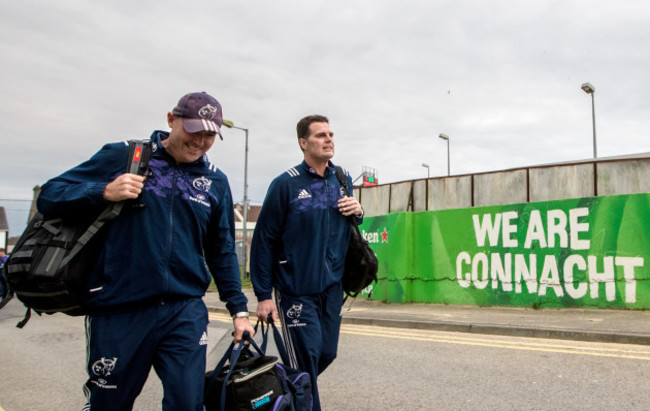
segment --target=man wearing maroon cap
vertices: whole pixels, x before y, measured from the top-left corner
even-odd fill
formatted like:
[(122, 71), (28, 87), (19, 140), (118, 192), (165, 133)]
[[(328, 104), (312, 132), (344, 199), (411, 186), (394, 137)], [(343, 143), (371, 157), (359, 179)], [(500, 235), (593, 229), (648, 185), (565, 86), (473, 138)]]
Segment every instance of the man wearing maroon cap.
[(163, 410), (202, 410), (208, 315), (202, 298), (213, 276), (221, 298), (232, 315), (235, 340), (239, 342), (244, 331), (255, 332), (248, 320), (247, 300), (241, 290), (241, 281), (234, 246), (234, 219), (231, 192), (226, 176), (207, 160), (206, 153), (213, 144), (222, 124), (222, 109), (216, 99), (204, 92), (186, 94), (166, 116), (171, 132), (155, 131), (152, 135), (151, 174), (147, 177), (123, 173), (128, 155), (128, 144), (120, 143), (107, 144), (88, 161), (47, 182), (42, 188), (37, 202), (38, 210), (47, 215), (90, 217), (110, 203), (138, 198), (143, 207), (126, 207), (107, 229), (104, 249), (90, 277), (86, 297), (87, 368), (89, 377), (83, 388), (88, 401), (85, 410), (130, 410), (152, 367), (162, 381), (164, 395)]

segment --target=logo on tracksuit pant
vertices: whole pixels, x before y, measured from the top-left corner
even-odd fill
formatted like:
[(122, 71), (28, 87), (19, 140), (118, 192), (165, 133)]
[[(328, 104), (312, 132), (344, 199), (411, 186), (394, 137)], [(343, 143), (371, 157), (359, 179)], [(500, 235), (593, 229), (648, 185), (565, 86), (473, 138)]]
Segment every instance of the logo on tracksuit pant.
[(108, 377), (114, 369), (117, 361), (117, 357), (113, 357), (112, 359), (108, 359), (104, 357), (101, 358), (93, 363), (91, 368), (93, 373), (100, 378), (91, 382), (100, 388), (109, 389), (115, 389), (118, 387), (115, 385), (109, 385), (107, 381), (102, 377)]
[(92, 370), (95, 375), (100, 376), (109, 376), (115, 367), (115, 363), (117, 362), (117, 358), (109, 359), (102, 357), (101, 359), (94, 362), (92, 366)]
[(289, 320), (287, 327), (293, 327), (306, 326), (307, 324), (303, 322), (300, 322), (300, 317), (302, 313), (303, 304), (295, 304), (287, 311), (286, 315)]

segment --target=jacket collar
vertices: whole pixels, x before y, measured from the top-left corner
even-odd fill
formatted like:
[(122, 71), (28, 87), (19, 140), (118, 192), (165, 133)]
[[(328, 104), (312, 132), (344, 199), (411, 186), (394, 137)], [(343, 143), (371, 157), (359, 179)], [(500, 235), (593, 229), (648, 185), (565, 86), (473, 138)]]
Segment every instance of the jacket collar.
[(324, 173), (324, 176), (321, 177), (320, 175), (303, 160), (303, 162), (298, 166), (301, 168), (306, 172), (312, 175), (317, 177), (326, 179), (330, 176), (335, 174), (335, 166), (330, 159)]

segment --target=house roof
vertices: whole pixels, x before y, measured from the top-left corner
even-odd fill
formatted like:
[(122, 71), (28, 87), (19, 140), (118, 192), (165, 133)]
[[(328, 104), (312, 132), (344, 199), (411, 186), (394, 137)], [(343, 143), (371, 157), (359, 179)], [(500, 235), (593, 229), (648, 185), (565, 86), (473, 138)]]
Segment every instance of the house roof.
[[(247, 222), (256, 222), (259, 216), (262, 206), (260, 205), (250, 205), (249, 203), (247, 219)], [(243, 222), (243, 206), (239, 203), (234, 204), (235, 212), (235, 222)]]

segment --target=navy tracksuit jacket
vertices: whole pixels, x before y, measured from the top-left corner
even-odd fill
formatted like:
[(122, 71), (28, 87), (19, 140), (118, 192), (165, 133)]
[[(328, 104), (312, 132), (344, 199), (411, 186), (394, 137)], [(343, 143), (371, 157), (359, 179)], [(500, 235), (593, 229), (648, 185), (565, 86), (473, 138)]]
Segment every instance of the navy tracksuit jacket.
[[(156, 130), (151, 137), (153, 150), (149, 165), (154, 174), (146, 180), (141, 200), (143, 208), (125, 206), (119, 216), (110, 223), (103, 252), (91, 275), (87, 290), (87, 306), (92, 314), (87, 317), (88, 365), (89, 379), (85, 386), (91, 409), (128, 409), (137, 395), (152, 365), (162, 380), (165, 390), (164, 409), (200, 409), (202, 405), (202, 389), (205, 361), (207, 311), (202, 299), (213, 275), (221, 298), (231, 313), (247, 311), (247, 301), (242, 291), (237, 259), (234, 248), (234, 216), (230, 189), (226, 176), (207, 160), (207, 155), (190, 164), (177, 164), (160, 142), (168, 137), (168, 133)], [(124, 142), (106, 145), (89, 160), (49, 181), (42, 187), (36, 206), (45, 215), (71, 216), (90, 218), (109, 203), (103, 198), (104, 186), (126, 170), (129, 147)]]

